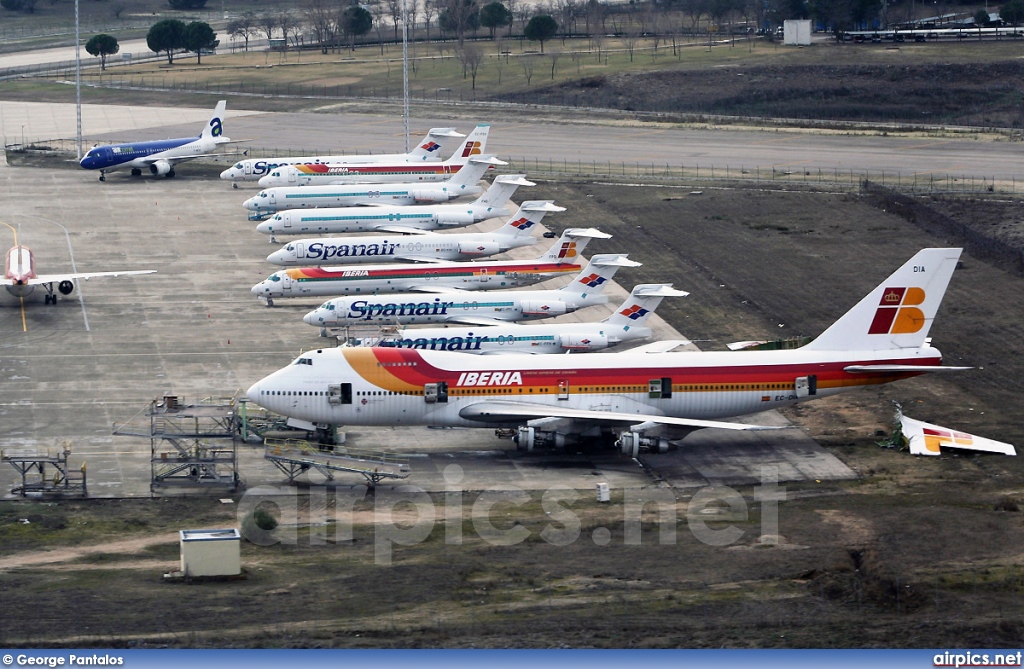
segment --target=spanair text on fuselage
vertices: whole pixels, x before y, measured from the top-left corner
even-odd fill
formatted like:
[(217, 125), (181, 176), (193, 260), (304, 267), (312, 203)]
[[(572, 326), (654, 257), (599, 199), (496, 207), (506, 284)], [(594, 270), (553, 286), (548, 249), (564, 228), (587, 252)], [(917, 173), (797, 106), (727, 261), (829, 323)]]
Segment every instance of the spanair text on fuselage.
[[(939, 366), (941, 353), (930, 347), (908, 351), (865, 351), (862, 356), (840, 351), (769, 351), (694, 353), (594, 353), (583, 356), (468, 356), (463, 354), (390, 348), (346, 348), (314, 350), (249, 388), (248, 397), (266, 408), (312, 423), (335, 425), (437, 425), (471, 427), (522, 424), (522, 420), (495, 421), (469, 418), (467, 408), (484, 400), (540, 402), (575, 410), (643, 413), (706, 420), (745, 415), (797, 403), (811, 394), (819, 398), (860, 387), (884, 383), (922, 373), (910, 371), (845, 372), (850, 365), (888, 365)], [(807, 388), (808, 375), (814, 377), (813, 388)]]

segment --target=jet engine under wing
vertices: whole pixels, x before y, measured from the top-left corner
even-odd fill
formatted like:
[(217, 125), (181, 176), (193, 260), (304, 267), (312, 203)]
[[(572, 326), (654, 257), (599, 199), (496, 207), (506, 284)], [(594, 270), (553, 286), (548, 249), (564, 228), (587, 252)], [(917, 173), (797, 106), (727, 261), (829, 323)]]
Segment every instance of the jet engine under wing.
[(515, 420), (529, 420), (539, 418), (563, 418), (580, 419), (633, 425), (647, 422), (670, 425), (677, 425), (698, 428), (716, 428), (745, 431), (757, 431), (783, 429), (779, 427), (754, 425), (739, 423), (681, 418), (664, 416), (564, 408), (525, 402), (484, 401), (470, 405), (460, 411), (460, 417), (485, 422), (507, 422)]
[(129, 271), (113, 271), (67, 274), (59, 274), (39, 275), (30, 279), (26, 283), (29, 285), (40, 285), (64, 281), (87, 280), (94, 277), (136, 275), (155, 273), (157, 270), (131, 270)]

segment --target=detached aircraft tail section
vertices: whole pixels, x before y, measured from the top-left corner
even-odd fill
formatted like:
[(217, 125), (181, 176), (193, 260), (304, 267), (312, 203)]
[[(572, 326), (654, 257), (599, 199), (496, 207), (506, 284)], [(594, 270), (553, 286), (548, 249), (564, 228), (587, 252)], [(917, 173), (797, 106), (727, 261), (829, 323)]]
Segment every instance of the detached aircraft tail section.
[(958, 248), (929, 248), (920, 251), (818, 337), (801, 349), (806, 350), (861, 351), (877, 351), (920, 348), (925, 344), (930, 329), (962, 251)]

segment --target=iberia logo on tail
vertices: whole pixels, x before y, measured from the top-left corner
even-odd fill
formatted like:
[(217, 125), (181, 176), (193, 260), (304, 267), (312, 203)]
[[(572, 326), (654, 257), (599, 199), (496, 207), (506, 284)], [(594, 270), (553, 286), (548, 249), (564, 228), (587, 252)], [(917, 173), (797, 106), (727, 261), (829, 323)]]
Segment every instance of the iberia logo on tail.
[(973, 435), (959, 431), (933, 428), (934, 427), (925, 427), (923, 431), (925, 443), (925, 447), (930, 451), (936, 453), (941, 453), (940, 445), (945, 445), (953, 447), (970, 448), (973, 444)]
[(573, 258), (577, 256), (576, 246), (576, 242), (566, 242), (562, 244), (560, 249), (558, 253), (558, 258)]
[(911, 334), (919, 331), (924, 327), (926, 319), (923, 312), (917, 307), (925, 301), (925, 291), (917, 287), (894, 287), (885, 289), (868, 332), (870, 334)]
[(481, 147), (481, 143), (477, 141), (468, 141), (465, 145), (462, 157), (466, 158), (472, 155), (480, 155), (482, 152)]

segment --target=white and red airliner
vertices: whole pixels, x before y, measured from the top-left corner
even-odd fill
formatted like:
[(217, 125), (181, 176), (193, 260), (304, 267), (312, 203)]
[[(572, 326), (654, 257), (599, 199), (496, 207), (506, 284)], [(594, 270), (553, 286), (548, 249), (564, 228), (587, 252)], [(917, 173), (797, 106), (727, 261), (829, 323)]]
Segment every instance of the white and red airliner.
[(8, 250), (5, 257), (5, 273), (1, 284), (8, 292), (17, 297), (26, 297), (39, 285), (43, 286), (47, 292), (45, 304), (56, 304), (57, 296), (54, 290), (54, 283), (58, 292), (64, 295), (70, 294), (74, 289), (74, 281), (83, 279), (87, 280), (96, 277), (150, 274), (156, 270), (136, 270), (57, 274), (36, 274), (34, 255), (27, 246), (17, 245)]

